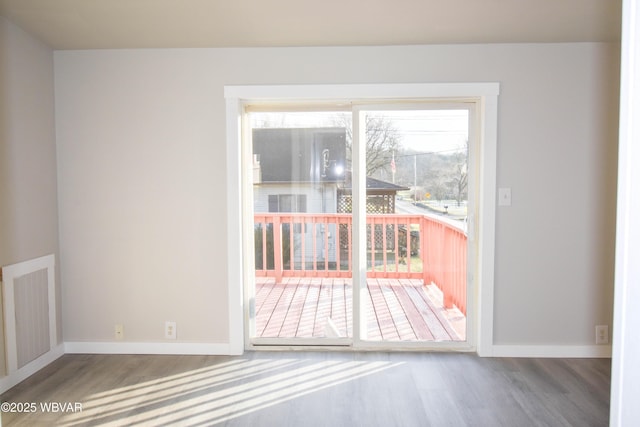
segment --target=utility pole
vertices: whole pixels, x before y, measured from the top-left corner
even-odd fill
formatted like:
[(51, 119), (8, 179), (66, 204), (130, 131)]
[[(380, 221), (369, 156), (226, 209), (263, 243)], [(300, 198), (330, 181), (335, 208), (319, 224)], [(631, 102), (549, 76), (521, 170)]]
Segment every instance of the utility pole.
[(417, 204), (417, 154), (415, 154), (414, 157), (414, 205)]
[(395, 159), (395, 151), (393, 151), (392, 154), (391, 168), (392, 176), (392, 183), (396, 184), (395, 183), (396, 166)]

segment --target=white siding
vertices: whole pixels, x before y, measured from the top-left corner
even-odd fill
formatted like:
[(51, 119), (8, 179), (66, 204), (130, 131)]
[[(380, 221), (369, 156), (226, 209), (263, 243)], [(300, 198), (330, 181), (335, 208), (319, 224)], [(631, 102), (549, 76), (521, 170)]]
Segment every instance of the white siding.
[[(316, 184), (309, 183), (305, 184), (301, 183), (283, 184), (268, 184), (254, 185), (254, 212), (269, 212), (268, 195), (305, 195), (307, 200), (307, 208), (306, 213), (337, 213), (337, 184), (320, 183)], [(324, 261), (325, 255), (324, 243), (325, 239), (324, 235), (325, 231), (323, 226), (315, 226), (316, 255), (316, 261)], [(305, 228), (305, 262), (313, 262), (313, 248), (314, 230), (310, 225)], [(337, 233), (334, 226), (329, 226), (328, 249), (328, 259), (331, 263), (337, 259), (335, 253)], [(296, 263), (301, 261), (301, 254), (302, 238), (297, 232), (294, 236), (294, 251)]]

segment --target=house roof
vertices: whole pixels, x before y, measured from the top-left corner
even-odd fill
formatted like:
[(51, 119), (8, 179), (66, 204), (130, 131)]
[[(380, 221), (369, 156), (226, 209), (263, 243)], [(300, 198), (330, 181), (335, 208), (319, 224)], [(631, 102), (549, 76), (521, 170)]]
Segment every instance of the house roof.
[[(368, 176), (367, 175), (366, 182), (366, 187), (368, 192), (378, 191), (383, 192), (392, 192), (405, 191), (409, 190), (409, 188), (385, 181)], [(352, 185), (351, 172), (347, 171), (344, 184), (340, 188), (344, 190), (352, 191)]]
[(370, 177), (367, 177), (366, 182), (366, 186), (368, 190), (384, 190), (401, 191), (405, 191), (410, 188), (401, 186), (381, 180)]
[(344, 169), (346, 162), (346, 128), (254, 128), (252, 132), (253, 138), (253, 152), (259, 163), (262, 183), (293, 182), (339, 182), (344, 180)]

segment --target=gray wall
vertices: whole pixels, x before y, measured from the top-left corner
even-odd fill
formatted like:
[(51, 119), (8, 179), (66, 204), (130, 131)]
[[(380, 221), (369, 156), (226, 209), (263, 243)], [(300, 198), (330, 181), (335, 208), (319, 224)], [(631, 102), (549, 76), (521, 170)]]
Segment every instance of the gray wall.
[(514, 205), (497, 209), (494, 343), (510, 345), (593, 345), (595, 324), (611, 324), (613, 283), (619, 46), (588, 44), (531, 44), (332, 48), (127, 50), (63, 51), (55, 53), (57, 143), (65, 341), (112, 341), (114, 323), (125, 323), (125, 339), (138, 342), (163, 341), (163, 321), (177, 321), (180, 340), (202, 343), (227, 343), (227, 239), (241, 238), (226, 233), (226, 191), (239, 191), (226, 185), (224, 84), (394, 83), (399, 82), (500, 82), (497, 173), (498, 185), (512, 187)]
[[(58, 219), (54, 109), (54, 70), (52, 50), (2, 17), (0, 17), (0, 267), (49, 254), (58, 254)], [(0, 351), (0, 355), (4, 356), (4, 351)], [(62, 336), (59, 330), (58, 337)]]

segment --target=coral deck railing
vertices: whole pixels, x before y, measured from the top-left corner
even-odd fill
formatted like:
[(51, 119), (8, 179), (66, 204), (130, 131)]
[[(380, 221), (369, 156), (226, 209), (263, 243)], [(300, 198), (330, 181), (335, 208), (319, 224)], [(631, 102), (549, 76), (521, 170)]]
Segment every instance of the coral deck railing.
[[(367, 215), (367, 277), (398, 278), (419, 278), (426, 284), (433, 282), (442, 291), (445, 307), (456, 306), (466, 316), (466, 279), (467, 237), (464, 231), (452, 225), (434, 218), (420, 215), (388, 215)], [(256, 276), (273, 276), (277, 282), (281, 282), (283, 277), (351, 277), (352, 267), (352, 215), (346, 214), (256, 213), (254, 219)]]

